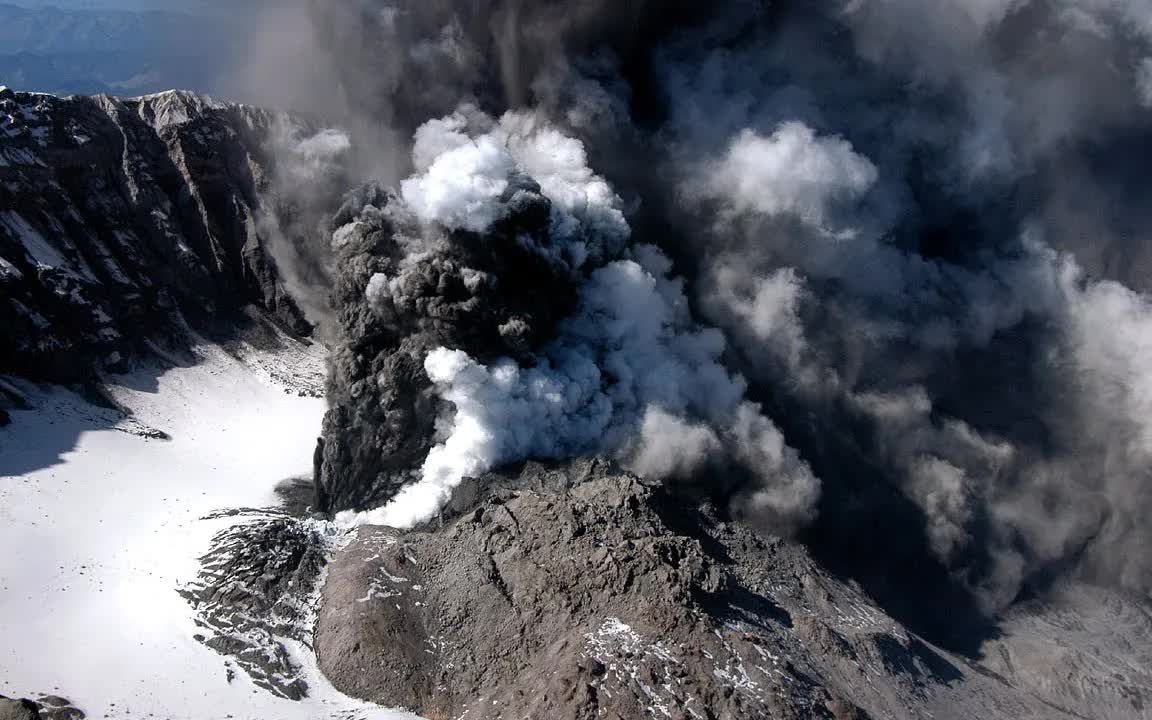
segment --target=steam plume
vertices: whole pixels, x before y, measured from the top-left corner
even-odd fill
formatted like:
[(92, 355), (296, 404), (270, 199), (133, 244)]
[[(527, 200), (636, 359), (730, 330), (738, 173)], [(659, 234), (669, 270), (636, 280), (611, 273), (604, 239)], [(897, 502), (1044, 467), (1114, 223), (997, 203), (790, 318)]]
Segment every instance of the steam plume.
[[(305, 5), (291, 10), (321, 78), (308, 77), (319, 107), (349, 127), (366, 172), (399, 193), (336, 232), (336, 245), (360, 252), (334, 282), (351, 305), (345, 325), (371, 328), (363, 344), (393, 348), (397, 317), (426, 334), (400, 347), (440, 406), (440, 431), (406, 447), (419, 471), (385, 519), (405, 522), (433, 511), (456, 480), (518, 458), (609, 452), (646, 474), (714, 483), (733, 515), (781, 533), (808, 525), (800, 537), (879, 594), (924, 582), (900, 567), (935, 568), (984, 611), (996, 612), (1027, 588), (1070, 574), (1148, 594), (1152, 569), (1142, 558), (1152, 509), (1148, 475), (1152, 240), (1144, 149), (1152, 136), (1152, 16), (1142, 0), (863, 0), (773, 4), (736, 0), (717, 3), (401, 2), (367, 1)], [(477, 308), (520, 280), (479, 267), (476, 255), (492, 237), (511, 237), (548, 268), (532, 271), (556, 286), (556, 306), (533, 318), (518, 294), (474, 350), (450, 317), (489, 318)], [(370, 362), (358, 344), (339, 357), (363, 384)], [(386, 229), (397, 239), (399, 259), (366, 252)], [(353, 395), (341, 385), (333, 398), (341, 408)], [(545, 212), (547, 231), (524, 219)], [(367, 510), (359, 498), (339, 510)]]
[[(441, 397), (454, 408), (445, 420), (446, 437), (432, 448), (423, 464), (420, 481), (405, 488), (386, 506), (366, 513), (342, 515), (341, 520), (407, 527), (427, 519), (443, 506), (463, 477), (476, 477), (500, 465), (528, 458), (562, 458), (600, 452), (616, 454), (654, 477), (689, 476), (726, 454), (755, 473), (763, 513), (773, 512), (777, 531), (791, 531), (812, 517), (819, 484), (769, 420), (744, 399), (745, 381), (729, 373), (719, 361), (726, 342), (717, 330), (697, 327), (689, 312), (681, 281), (669, 276), (671, 262), (654, 246), (637, 247), (634, 258), (603, 262), (622, 253), (629, 233), (614, 192), (587, 168), (582, 144), (524, 116), (506, 115), (497, 127), (472, 138), (462, 132), (468, 123), (460, 113), (426, 125), (416, 133), (415, 164), (426, 172), (403, 181), (401, 195), (418, 219), (446, 229), (483, 233), (507, 211), (501, 202), (518, 175), (527, 175), (551, 202), (550, 245), (531, 247), (568, 270), (595, 267), (582, 285), (576, 313), (559, 325), (556, 338), (543, 348), (533, 366), (523, 368), (508, 357), (484, 366), (459, 349), (435, 348), (424, 359), (424, 369)], [(691, 443), (679, 446), (674, 461), (657, 460), (660, 447), (686, 436)], [(379, 274), (367, 286), (369, 300), (396, 287)], [(783, 483), (790, 489), (769, 491), (768, 487)]]

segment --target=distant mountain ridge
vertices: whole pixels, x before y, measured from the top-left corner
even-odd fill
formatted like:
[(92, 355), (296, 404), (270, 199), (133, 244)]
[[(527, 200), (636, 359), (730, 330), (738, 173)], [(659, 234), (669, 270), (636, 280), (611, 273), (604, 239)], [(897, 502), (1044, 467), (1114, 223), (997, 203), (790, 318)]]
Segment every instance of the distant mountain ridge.
[(237, 31), (220, 16), (159, 10), (132, 11), (126, 10), (66, 9), (51, 6), (35, 8), (0, 3), (0, 83), (14, 88), (68, 94), (92, 94), (100, 92), (129, 95), (177, 87), (209, 91), (233, 61), (241, 46)]
[(0, 47), (5, 55), (26, 52), (44, 54), (53, 53), (126, 52), (144, 49), (158, 49), (171, 42), (178, 42), (188, 48), (194, 48), (196, 37), (189, 37), (205, 19), (191, 15), (167, 11), (85, 10), (71, 10), (54, 7), (30, 8), (0, 3)]

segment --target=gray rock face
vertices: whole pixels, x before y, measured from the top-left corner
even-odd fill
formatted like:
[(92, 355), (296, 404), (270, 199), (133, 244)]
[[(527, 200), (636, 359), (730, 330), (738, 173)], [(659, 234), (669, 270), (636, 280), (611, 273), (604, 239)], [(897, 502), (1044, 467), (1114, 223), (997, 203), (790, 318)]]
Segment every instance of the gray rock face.
[(87, 717), (85, 713), (73, 705), (70, 700), (54, 695), (40, 696), (36, 702), (39, 707), (40, 716), (41, 720), (83, 720)]
[(327, 559), (324, 538), (307, 523), (278, 511), (245, 511), (252, 516), (215, 536), (210, 552), (201, 559), (201, 570), (196, 580), (183, 587), (180, 592), (193, 608), (200, 631), (195, 638), (229, 659), (226, 670), (230, 680), (234, 661), (257, 685), (280, 697), (298, 700), (308, 695), (308, 686), (281, 640), (285, 638), (311, 644), (315, 594)]
[(83, 720), (87, 716), (84, 712), (72, 705), (71, 701), (54, 695), (39, 696), (38, 700), (25, 699), (13, 699), (0, 696), (0, 720)]
[(17, 700), (6, 698), (0, 698), (0, 720), (38, 720), (39, 716), (38, 708), (35, 703), (29, 700)]
[(272, 192), (277, 163), (270, 145), (290, 120), (280, 115), (177, 92), (129, 100), (101, 96), (65, 98), (0, 89), (0, 328), (0, 371), (59, 381), (86, 379), (96, 369), (120, 370), (145, 341), (175, 336), (186, 323), (209, 336), (225, 335), (246, 320), (240, 310), (254, 305), (294, 335), (309, 334), (311, 327), (286, 291), (270, 248), (273, 233), (293, 230), (292, 209)]
[(316, 628), (316, 647), (322, 670), (343, 692), (387, 705), (405, 705), (430, 718), (554, 717), (559, 718), (969, 718), (1072, 717), (1038, 698), (927, 643), (900, 626), (859, 591), (820, 569), (801, 546), (760, 536), (740, 525), (720, 522), (667, 496), (663, 490), (600, 461), (584, 461), (551, 469), (530, 463), (517, 478), (487, 477), (465, 489), (437, 526), (403, 533), (383, 528), (361, 528), (357, 539), (332, 561)]
[[(501, 355), (520, 358), (544, 341), (575, 303), (575, 284), (565, 271), (524, 246), (525, 236), (544, 246), (549, 243), (549, 203), (535, 183), (525, 179), (505, 193), (503, 218), (484, 234), (436, 231), (420, 226), (397, 196), (373, 186), (352, 194), (334, 221), (338, 273), (333, 299), (343, 337), (332, 355), (328, 387), (330, 410), (324, 422), (324, 443), (317, 481), (317, 508), (324, 511), (368, 508), (384, 503), (411, 478), (431, 447), (437, 410), (423, 366), (427, 352), (440, 345), (463, 350), (483, 362)], [(403, 262), (415, 245), (423, 251), (416, 262)]]

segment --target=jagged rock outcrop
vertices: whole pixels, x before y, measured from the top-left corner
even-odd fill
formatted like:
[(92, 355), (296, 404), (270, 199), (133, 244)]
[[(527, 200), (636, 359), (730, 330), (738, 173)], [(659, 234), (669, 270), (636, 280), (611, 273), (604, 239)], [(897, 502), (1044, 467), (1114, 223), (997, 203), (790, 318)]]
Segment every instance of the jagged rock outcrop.
[(438, 346), (463, 349), (482, 362), (500, 356), (521, 358), (550, 337), (554, 327), (575, 305), (576, 286), (570, 275), (524, 241), (531, 237), (538, 247), (550, 244), (550, 202), (531, 179), (515, 178), (502, 198), (502, 216), (487, 232), (447, 231), (420, 224), (395, 194), (373, 186), (353, 193), (335, 217), (333, 244), (338, 267), (333, 299), (343, 337), (331, 358), (328, 393), (331, 408), (324, 422), (324, 442), (317, 484), (317, 508), (324, 511), (360, 510), (384, 503), (414, 475), (433, 443), (437, 407), (423, 365), (427, 352)]
[(367, 526), (331, 563), (317, 625), (316, 646), (321, 668), (341, 691), (387, 705), (409, 706), (429, 718), (764, 718), (1055, 718), (1075, 716), (990, 673), (936, 648), (906, 630), (849, 583), (823, 572), (800, 545), (763, 536), (675, 500), (662, 489), (595, 459), (548, 468), (529, 462), (515, 478), (493, 475), (463, 486), (440, 521), (409, 533)]
[(129, 100), (109, 97), (58, 97), (0, 89), (0, 329), (0, 370), (53, 381), (85, 380), (100, 369), (118, 370), (149, 341), (177, 336), (186, 323), (207, 336), (226, 336), (248, 321), (242, 310), (253, 307), (293, 334), (306, 335), (312, 328), (288, 293), (271, 244), (306, 228), (296, 226), (299, 204), (276, 193), (277, 142), (305, 128), (286, 116), (176, 91)]
[(315, 527), (288, 514), (273, 510), (248, 510), (245, 519), (216, 535), (209, 553), (201, 558), (202, 567), (197, 578), (179, 590), (195, 611), (199, 632), (194, 638), (228, 658), (226, 665), (229, 677), (234, 671), (230, 663), (235, 662), (257, 685), (280, 697), (298, 700), (308, 695), (308, 686), (284, 644), (285, 639), (311, 645), (315, 598), (323, 575), (328, 550), (324, 535)]
[(0, 696), (0, 720), (84, 720), (86, 714), (66, 699), (53, 695), (44, 695), (35, 700), (26, 698), (17, 699)]

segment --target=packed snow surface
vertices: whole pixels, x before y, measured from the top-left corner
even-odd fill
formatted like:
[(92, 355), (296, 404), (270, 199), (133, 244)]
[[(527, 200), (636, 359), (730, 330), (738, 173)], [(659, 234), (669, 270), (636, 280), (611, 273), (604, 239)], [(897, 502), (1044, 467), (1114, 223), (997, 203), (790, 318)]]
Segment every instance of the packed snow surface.
[[(213, 534), (235, 520), (202, 520), (215, 510), (275, 505), (274, 486), (281, 480), (310, 473), (312, 454), (324, 409), (323, 400), (286, 392), (263, 372), (211, 348), (195, 366), (122, 376), (110, 393), (136, 416), (128, 423), (64, 390), (39, 389), (34, 410), (12, 412), (12, 424), (0, 433), (0, 694), (19, 697), (51, 692), (69, 697), (91, 717), (230, 718), (413, 718), (341, 696), (322, 678), (308, 649), (294, 646), (312, 695), (301, 702), (281, 699), (255, 687), (238, 667), (229, 681), (225, 657), (197, 642), (191, 610), (175, 589), (192, 578)], [(170, 440), (149, 438), (146, 426), (168, 433)]]

